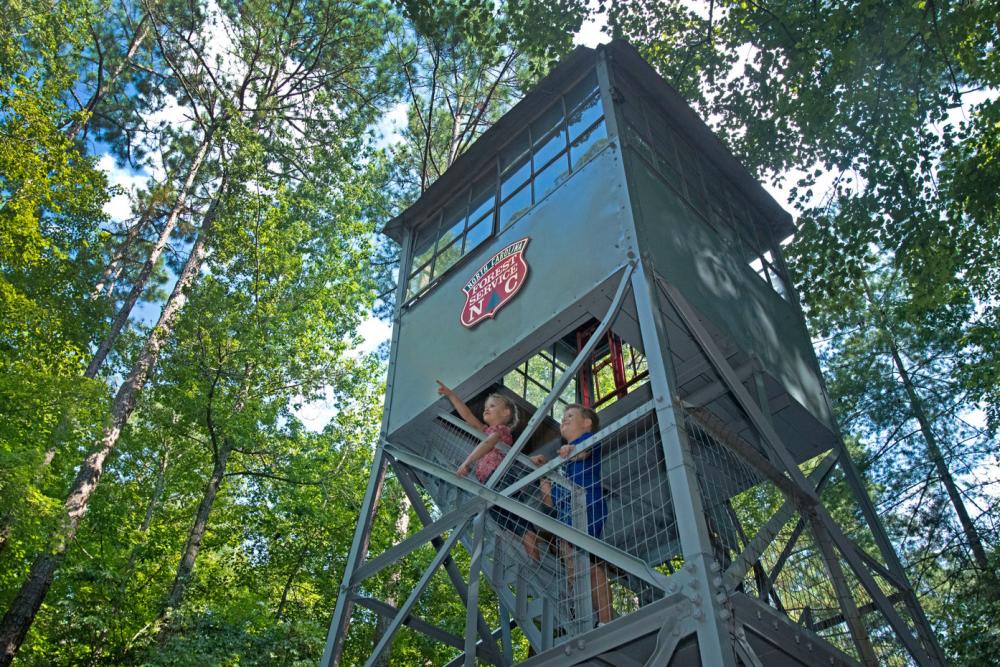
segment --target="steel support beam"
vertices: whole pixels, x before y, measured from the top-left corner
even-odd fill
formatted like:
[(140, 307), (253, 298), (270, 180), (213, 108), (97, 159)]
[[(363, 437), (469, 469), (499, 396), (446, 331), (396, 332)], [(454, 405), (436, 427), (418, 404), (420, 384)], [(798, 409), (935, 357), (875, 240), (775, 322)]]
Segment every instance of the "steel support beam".
[(754, 402), (708, 332), (700, 322), (694, 310), (677, 289), (660, 278), (659, 284), (667, 299), (703, 352), (709, 359), (754, 427), (785, 467), (788, 474), (803, 492), (816, 500), (815, 511), (819, 527), (828, 533), (868, 593), (873, 599), (899, 638), (919, 664), (935, 665), (939, 662), (931, 658), (920, 643), (911, 635), (906, 624), (881, 590), (864, 563), (857, 555), (854, 544), (842, 531), (819, 500), (814, 489), (809, 489), (804, 476), (780, 438)]
[(438, 550), (435, 556), (399, 610), (386, 629), (382, 637), (365, 663), (365, 667), (373, 667), (381, 655), (389, 645), (400, 626), (408, 616), (412, 608), (429, 583), (434, 573), (446, 558), (450, 558), (450, 551), (454, 547), (467, 524), (463, 523), (453, 531)]
[(858, 665), (857, 661), (838, 649), (814, 632), (799, 626), (758, 600), (742, 593), (735, 593), (732, 597), (732, 603), (738, 624), (736, 635), (739, 640), (741, 632), (745, 636), (751, 632), (787, 653), (805, 665), (830, 665), (835, 667), (854, 666)]
[(830, 541), (829, 535), (816, 517), (810, 517), (814, 535), (828, 570), (834, 590), (850, 633), (863, 663), (867, 667), (878, 667), (878, 659), (874, 651), (869, 635), (861, 617), (836, 553)]
[[(463, 639), (436, 626), (414, 615), (410, 614), (403, 622), (403, 624), (439, 642), (460, 650), (464, 648)], [(370, 597), (356, 597), (355, 603), (390, 619), (400, 612), (396, 607)]]
[(692, 595), (697, 616), (698, 650), (703, 664), (724, 667), (736, 667), (736, 660), (728, 620), (732, 614), (715, 598), (719, 591), (712, 584), (712, 570), (721, 567), (715, 560), (697, 475), (697, 468), (691, 451), (675, 385), (670, 343), (651, 275), (644, 259), (633, 275), (633, 287), (643, 346), (646, 356), (671, 496), (686, 568), (698, 584)]
[[(466, 602), (465, 642), (464, 646), (465, 658), (465, 667), (475, 667), (476, 648), (478, 635), (477, 628), (477, 616), (479, 609), (480, 572), (484, 549), (484, 538), (486, 517), (484, 508), (474, 519), (473, 526), (473, 534), (468, 591)], [(483, 637), (484, 641), (489, 636), (492, 644), (492, 638), (488, 635)]]
[[(794, 517), (798, 509), (797, 505), (787, 498), (780, 507), (745, 546), (743, 551), (734, 561), (727, 570), (725, 574), (725, 584), (728, 590), (733, 592), (746, 575), (753, 563), (758, 561), (771, 543), (780, 533), (785, 524)], [(823, 480), (836, 463), (837, 454), (830, 454), (824, 460), (810, 475), (810, 480), (818, 482)], [(768, 582), (772, 581), (777, 574), (777, 570), (768, 577)]]
[[(434, 522), (430, 514), (426, 508), (418, 490), (412, 472), (407, 468), (391, 458), (391, 464), (403, 489), (420, 521), (426, 526)], [(455, 588), (463, 602), (468, 607), (468, 588), (457, 566), (452, 559), (447, 559), (444, 564), (445, 570), (452, 584)], [(493, 641), (483, 641), (492, 663), (498, 665), (507, 666), (512, 664), (512, 655), (510, 651), (500, 652)], [(477, 623), (481, 637), (492, 636), (489, 625), (481, 612), (477, 608)], [(435, 548), (440, 548), (443, 542), (439, 536), (431, 541)], [(509, 626), (506, 631), (509, 643)], [(501, 624), (505, 620), (501, 612)]]
[(359, 520), (357, 524), (330, 626), (323, 655), (320, 662), (321, 667), (333, 667), (339, 663), (353, 607), (353, 597), (350, 586), (357, 565), (364, 559), (369, 545), (371, 525), (382, 491), (386, 462), (383, 446), (380, 444), (376, 449), (375, 455), (361, 508)]
[(357, 567), (349, 585), (353, 587), (385, 568), (397, 562), (430, 541), (470, 518), (475, 513), (482, 510), (482, 506), (474, 503), (452, 510), (421, 530), (391, 547), (377, 557)]
[(584, 640), (572, 641), (530, 658), (523, 663), (523, 667), (565, 667), (569, 665), (577, 665), (587, 660), (597, 658), (633, 641), (657, 632), (662, 628), (665, 619), (675, 617), (683, 619), (689, 618), (692, 610), (690, 601), (677, 592), (618, 619), (589, 633)]

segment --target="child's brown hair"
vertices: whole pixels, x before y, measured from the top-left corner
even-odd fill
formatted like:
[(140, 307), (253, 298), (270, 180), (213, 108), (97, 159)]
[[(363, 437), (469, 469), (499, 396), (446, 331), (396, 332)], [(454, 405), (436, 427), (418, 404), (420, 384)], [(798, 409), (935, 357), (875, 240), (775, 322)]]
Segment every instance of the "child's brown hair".
[(596, 433), (599, 429), (599, 418), (596, 412), (592, 409), (584, 406), (578, 403), (573, 403), (566, 406), (564, 410), (574, 409), (578, 411), (584, 419), (587, 419), (591, 421), (591, 426), (590, 433)]
[(512, 430), (517, 426), (519, 419), (519, 413), (516, 404), (508, 397), (499, 393), (491, 393), (487, 398), (487, 400), (494, 399), (503, 403), (508, 409), (510, 416), (507, 426)]

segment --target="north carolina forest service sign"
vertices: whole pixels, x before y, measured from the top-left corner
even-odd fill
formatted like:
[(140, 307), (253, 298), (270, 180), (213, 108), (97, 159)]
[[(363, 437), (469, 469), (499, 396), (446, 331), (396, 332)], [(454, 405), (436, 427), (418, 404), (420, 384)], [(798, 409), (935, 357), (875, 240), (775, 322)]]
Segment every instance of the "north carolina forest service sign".
[(524, 251), (529, 241), (527, 237), (510, 244), (497, 253), (475, 272), (463, 288), (467, 300), (460, 315), (460, 322), (467, 327), (472, 327), (487, 318), (492, 318), (500, 308), (513, 299), (523, 284), (528, 274), (528, 266), (524, 258)]

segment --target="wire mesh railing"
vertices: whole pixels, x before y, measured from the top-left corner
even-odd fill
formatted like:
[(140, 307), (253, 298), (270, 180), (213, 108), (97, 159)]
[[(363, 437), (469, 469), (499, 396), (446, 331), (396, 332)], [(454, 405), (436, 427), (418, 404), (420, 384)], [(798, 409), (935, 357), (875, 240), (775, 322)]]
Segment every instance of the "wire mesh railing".
[[(651, 404), (646, 404), (576, 445), (573, 456), (584, 454), (599, 461), (597, 491), (567, 471), (567, 458), (549, 460), (520, 455), (493, 490), (474, 477), (458, 478), (456, 470), (483, 437), (452, 416), (443, 414), (426, 433), (426, 446), (418, 453), (410, 452), (414, 473), (436, 505), (437, 518), (464, 507), (487, 506), (482, 569), (502, 608), (515, 619), (517, 629), (537, 651), (548, 649), (663, 597), (665, 576), (679, 570), (683, 563), (660, 430)], [(851, 657), (859, 659), (857, 640), (848, 627), (824, 551), (816, 541), (812, 520), (801, 513), (801, 500), (789, 491), (790, 478), (771, 469), (764, 448), (720, 430), (720, 426), (691, 411), (682, 426), (694, 461), (702, 506), (714, 553), (724, 572), (739, 574), (731, 589), (755, 597)], [(876, 655), (884, 665), (907, 665), (913, 662), (863, 585), (851, 574), (847, 582)], [(837, 459), (832, 455), (803, 464), (802, 471), (821, 494)], [(895, 585), (885, 577), (874, 576), (906, 622), (911, 622)], [(861, 520), (844, 526), (858, 538)], [(845, 504), (836, 511), (857, 517)], [(471, 531), (462, 538), (470, 546)]]

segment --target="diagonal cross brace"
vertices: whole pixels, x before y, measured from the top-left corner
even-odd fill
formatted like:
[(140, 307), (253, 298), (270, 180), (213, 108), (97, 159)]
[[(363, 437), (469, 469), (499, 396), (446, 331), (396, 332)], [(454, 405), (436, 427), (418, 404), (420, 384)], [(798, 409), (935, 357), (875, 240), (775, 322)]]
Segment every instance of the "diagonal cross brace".
[(467, 519), (453, 531), (438, 550), (435, 556), (417, 583), (386, 629), (382, 637), (365, 663), (365, 667), (373, 667), (387, 647), (403, 622), (408, 616), (412, 608), (429, 583), (436, 570), (450, 555), (451, 550), (457, 542), (467, 524)]
[[(753, 564), (759, 560), (769, 545), (779, 534), (784, 526), (796, 513), (798, 506), (790, 500), (785, 501), (764, 526), (760, 528), (754, 536), (746, 545), (743, 551), (725, 572), (724, 580), (727, 590), (735, 591)], [(825, 477), (826, 473), (833, 468), (837, 459), (837, 453), (830, 453), (810, 475), (810, 481), (817, 483)]]
[(855, 551), (855, 545), (843, 534), (817, 496), (815, 490), (810, 488), (798, 466), (769, 422), (761, 412), (708, 332), (698, 320), (697, 314), (680, 292), (658, 275), (656, 279), (663, 293), (703, 352), (708, 358), (756, 430), (763, 438), (801, 491), (814, 501), (818, 526), (827, 532), (883, 615), (914, 658), (920, 664), (933, 665), (938, 664), (938, 660), (932, 660), (921, 645), (912, 635), (909, 628), (892, 605)]
[(375, 558), (367, 561), (355, 569), (350, 581), (352, 587), (390, 565), (405, 557), (423, 545), (463, 522), (483, 508), (478, 504), (474, 503), (452, 510), (414, 534), (398, 543)]
[[(425, 506), (418, 490), (411, 471), (394, 459), (390, 458), (389, 462), (397, 474), (397, 478), (410, 501), (415, 512), (422, 523), (427, 526), (435, 523)], [(459, 595), (468, 608), (468, 588), (457, 566), (452, 559), (447, 559), (444, 564), (446, 572)], [(509, 665), (510, 661), (498, 650), (494, 641), (482, 639), (482, 643), (491, 658), (491, 663), (498, 665)], [(489, 625), (482, 613), (477, 608), (477, 625), (480, 636), (484, 638), (492, 636)], [(435, 537), (432, 541), (435, 547), (440, 547), (441, 537)]]

